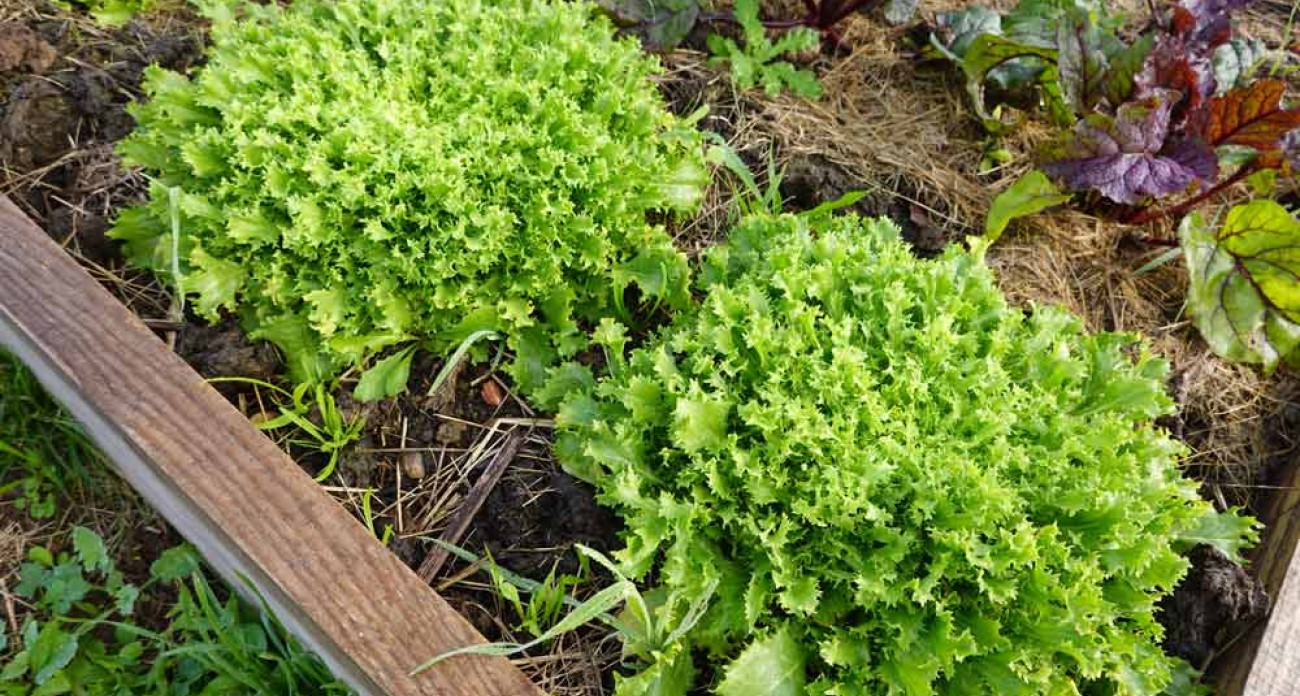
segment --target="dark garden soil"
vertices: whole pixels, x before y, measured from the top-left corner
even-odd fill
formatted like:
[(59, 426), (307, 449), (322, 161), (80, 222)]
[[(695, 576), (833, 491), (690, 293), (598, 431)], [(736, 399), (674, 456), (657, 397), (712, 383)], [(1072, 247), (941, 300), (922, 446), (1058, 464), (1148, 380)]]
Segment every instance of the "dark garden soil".
[[(10, 195), (50, 234), (133, 309), (203, 375), (274, 381), (282, 370), (273, 348), (250, 343), (232, 321), (209, 328), (178, 313), (166, 288), (125, 266), (105, 232), (117, 210), (143, 195), (143, 177), (123, 170), (111, 147), (133, 127), (125, 106), (138, 96), (143, 67), (154, 62), (182, 72), (202, 62), (203, 26), (192, 16), (169, 13), (108, 30), (36, 0), (0, 0), (0, 193)], [(736, 93), (700, 52), (685, 50), (664, 57), (663, 92), (676, 112), (710, 107), (701, 126), (722, 135), (757, 172), (772, 160), (785, 169), (781, 189), (792, 209), (806, 209), (858, 189), (867, 193), (854, 209), (896, 220), (919, 254), (932, 254), (978, 227), (993, 192), (1021, 173), (1017, 168), (980, 173), (984, 138), (967, 114), (959, 83), (943, 69), (917, 65), (901, 31), (855, 17), (844, 31), (849, 55), (816, 57), (828, 94), (820, 103)], [(428, 394), (442, 361), (417, 358), (407, 396), (369, 407), (352, 402), (348, 377), (335, 397), (343, 416), (368, 420), (363, 436), (346, 451), (326, 487), (381, 535), (391, 525), (390, 549), (417, 569), (513, 432), (523, 443), (456, 543), (533, 579), (578, 570), (575, 542), (604, 551), (618, 548), (619, 520), (595, 503), (591, 489), (562, 472), (551, 458), (549, 420), (515, 397), (489, 360), (459, 367), (442, 387)], [(1141, 332), (1174, 366), (1172, 390), (1182, 409), (1164, 424), (1193, 449), (1190, 465), (1216, 504), (1255, 507), (1280, 466), (1294, 464), (1300, 429), (1300, 384), (1293, 375), (1265, 379), (1247, 368), (1227, 365), (1210, 354), (1182, 316), (1182, 272), (1170, 266), (1144, 276), (1133, 273), (1153, 257), (1123, 229), (1069, 213), (1031, 220), (991, 255), (1005, 291), (1016, 302), (1055, 302), (1077, 312), (1091, 329)], [(1267, 601), (1251, 575), (1217, 555), (1197, 550), (1192, 574), (1164, 605), (1168, 649), (1203, 667), (1222, 644), (1266, 611)], [(618, 646), (595, 629), (576, 633), (522, 663), (545, 688), (556, 694), (605, 694)], [(513, 618), (474, 567), (453, 560), (433, 582), (490, 639), (512, 639)], [(723, 181), (713, 187), (702, 215), (674, 228), (680, 246), (694, 254), (720, 239), (727, 225), (729, 186)], [(275, 416), (271, 392), (249, 384), (223, 383), (217, 387), (252, 419)], [(1253, 25), (1261, 39), (1280, 40), (1275, 3), (1263, 2)], [(1042, 135), (1029, 124), (1005, 147), (1024, 155)], [(327, 458), (300, 447), (292, 450), (311, 473), (319, 472)], [(922, 17), (942, 8), (943, 2), (924, 2)], [(139, 547), (145, 561), (161, 543)]]

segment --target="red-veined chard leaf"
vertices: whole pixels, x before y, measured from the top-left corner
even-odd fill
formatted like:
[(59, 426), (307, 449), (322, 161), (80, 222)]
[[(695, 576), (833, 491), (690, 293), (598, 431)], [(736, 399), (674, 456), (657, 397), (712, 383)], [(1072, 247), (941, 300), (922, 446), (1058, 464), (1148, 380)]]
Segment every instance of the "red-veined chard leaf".
[(1286, 83), (1279, 80), (1261, 80), (1246, 88), (1232, 90), (1222, 97), (1213, 97), (1194, 125), (1195, 130), (1205, 142), (1213, 146), (1231, 145), (1249, 147), (1259, 151), (1276, 150), (1282, 147), (1282, 139), (1291, 131), (1300, 127), (1300, 109), (1287, 109), (1282, 107), (1282, 98), (1286, 90)]
[(1042, 171), (1034, 170), (1023, 176), (993, 201), (986, 221), (985, 236), (992, 242), (998, 239), (1012, 220), (1039, 212), (1068, 201), (1071, 196), (1062, 193)]
[[(971, 97), (976, 113), (987, 122), (991, 119), (984, 104), (984, 82), (994, 69), (1019, 59), (1036, 60), (1041, 59), (1045, 64), (1042, 70), (1033, 73), (1045, 86), (1049, 84), (1056, 87), (1058, 80), (1055, 64), (1059, 53), (1055, 49), (1016, 42), (1001, 36), (981, 34), (970, 43), (961, 65), (967, 81), (967, 89)], [(1059, 95), (1059, 86), (1055, 91)], [(1007, 85), (1011, 87), (1024, 85)]]
[(1106, 79), (1110, 66), (1104, 47), (1107, 36), (1098, 23), (1086, 13), (1076, 11), (1066, 15), (1057, 27), (1056, 44), (1059, 53), (1058, 66), (1061, 87), (1066, 104), (1076, 113), (1086, 113), (1104, 97)]
[(1209, 226), (1198, 212), (1183, 220), (1180, 233), (1190, 274), (1189, 309), (1202, 336), (1219, 355), (1229, 360), (1259, 364), (1269, 373), (1283, 362), (1295, 362), (1300, 341), (1300, 222), (1276, 201), (1258, 200), (1231, 208), (1221, 228)]
[(1213, 151), (1199, 142), (1186, 140), (1167, 145), (1172, 105), (1170, 93), (1161, 93), (1140, 102), (1131, 102), (1120, 107), (1114, 118), (1101, 114), (1093, 114), (1080, 121), (1065, 146), (1066, 157), (1045, 165), (1044, 170), (1051, 176), (1064, 182), (1067, 189), (1078, 191), (1094, 190), (1119, 203), (1134, 204), (1149, 196), (1157, 197), (1179, 192), (1191, 186), (1215, 178), (1217, 167)]
[(1182, 0), (1174, 9), (1171, 22), (1173, 32), (1197, 47), (1215, 47), (1230, 40), (1232, 32), (1231, 13), (1249, 5), (1254, 0)]
[(673, 49), (685, 39), (698, 20), (700, 9), (699, 0), (599, 0), (598, 5), (619, 25), (638, 35), (649, 48), (658, 50)]
[(1144, 98), (1161, 91), (1172, 90), (1182, 94), (1175, 120), (1181, 121), (1181, 113), (1195, 113), (1216, 91), (1212, 66), (1208, 56), (1192, 49), (1187, 41), (1176, 35), (1166, 34), (1159, 37), (1145, 59), (1143, 69), (1135, 76), (1136, 95)]

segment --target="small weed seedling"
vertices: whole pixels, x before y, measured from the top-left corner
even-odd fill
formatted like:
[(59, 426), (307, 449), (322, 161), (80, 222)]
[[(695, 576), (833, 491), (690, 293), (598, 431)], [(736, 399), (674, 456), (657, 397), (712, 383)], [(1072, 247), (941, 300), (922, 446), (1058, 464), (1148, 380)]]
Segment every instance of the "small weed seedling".
[[(35, 609), (18, 634), (19, 641), (0, 673), (0, 696), (53, 696), (59, 694), (225, 694), (243, 696), (270, 694), (347, 694), (351, 692), (269, 618), (259, 616), (233, 596), (222, 601), (204, 577), (196, 553), (186, 545), (164, 551), (150, 567), (150, 579), (138, 586), (125, 582), (102, 539), (88, 528), (76, 527), (71, 534), (73, 551), (56, 555), (49, 548), (33, 546), (19, 572), (20, 582), (14, 591)], [(164, 629), (156, 632), (135, 623), (136, 607), (155, 589), (169, 585), (177, 596)], [(5, 634), (0, 634), (0, 655), (5, 653)]]
[(253, 420), (258, 428), (264, 431), (288, 430), (288, 444), (327, 456), (327, 463), (316, 476), (316, 481), (324, 481), (334, 472), (340, 455), (346, 447), (359, 439), (365, 427), (365, 418), (359, 415), (347, 416), (339, 407), (334, 395), (339, 384), (305, 383), (297, 385), (291, 391), (265, 381), (247, 378), (211, 378), (211, 383), (241, 383), (268, 390), (273, 396), (273, 405), (279, 414)]

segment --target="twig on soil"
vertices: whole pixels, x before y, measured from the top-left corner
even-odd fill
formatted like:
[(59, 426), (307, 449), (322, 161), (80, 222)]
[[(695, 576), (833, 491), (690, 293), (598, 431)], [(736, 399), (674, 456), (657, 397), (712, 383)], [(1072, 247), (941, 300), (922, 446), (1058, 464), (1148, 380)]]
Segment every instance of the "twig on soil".
[[(504, 445), (497, 452), (473, 486), (453, 516), (440, 539), (449, 544), (459, 544), (473, 519), (519, 449), (524, 439), (518, 430), (511, 430), (507, 436)], [(417, 572), (420, 577), (427, 582), (432, 582), (449, 558), (449, 553), (442, 546), (436, 546), (425, 558), (420, 565)]]

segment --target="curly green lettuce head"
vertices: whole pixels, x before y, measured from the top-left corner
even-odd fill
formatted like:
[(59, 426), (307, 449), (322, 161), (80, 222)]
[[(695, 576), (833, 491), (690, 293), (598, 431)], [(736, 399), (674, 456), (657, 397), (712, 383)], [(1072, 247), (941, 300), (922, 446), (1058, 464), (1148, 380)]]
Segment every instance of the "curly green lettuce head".
[(1234, 552), (1253, 535), (1250, 520), (1215, 513), (1179, 473), (1180, 445), (1150, 421), (1172, 409), (1161, 385), (1168, 368), (1116, 334), (1088, 335), (1073, 316), (1041, 306), (1027, 312), (1008, 306), (980, 255), (953, 250), (932, 261), (913, 257), (890, 222), (845, 217), (814, 231), (799, 217), (748, 218), (705, 265), (702, 302), (627, 357), (609, 340), (611, 375), (598, 381), (573, 365), (556, 374), (553, 390), (572, 394), (561, 411), (558, 449), (567, 469), (595, 484), (603, 501), (625, 516), (628, 532), (621, 560), (629, 574), (662, 584), (661, 619), (671, 626), (706, 602), (709, 609), (676, 644), (640, 646), (648, 670), (624, 682), (624, 695), (651, 683), (689, 683), (691, 654), (705, 649), (722, 668), (716, 693), (731, 696), (763, 682), (783, 694), (989, 694), (1159, 694), (1175, 664), (1161, 652), (1155, 605), (1186, 572), (1182, 551), (1199, 541)]
[(515, 374), (527, 385), (536, 383), (545, 365), (586, 345), (579, 325), (622, 311), (624, 291), (636, 283), (640, 294), (676, 303), (685, 301), (686, 264), (662, 229), (647, 224), (648, 212), (687, 210), (696, 205), (707, 175), (697, 132), (667, 112), (650, 78), (660, 67), (630, 40), (616, 40), (610, 25), (588, 3), (557, 0), (299, 0), (288, 7), (209, 1), (214, 24), (208, 64), (192, 78), (153, 68), (147, 78), (150, 100), (134, 108), (140, 127), (120, 148), (125, 160), (156, 178), (150, 202), (123, 214), (113, 230), (135, 262), (177, 275), (181, 287), (205, 317), (234, 309), (254, 336), (272, 340), (287, 354), (293, 376), (303, 381), (335, 372), (383, 347), (415, 339), (441, 351), (479, 330), (502, 331), (517, 354)]

